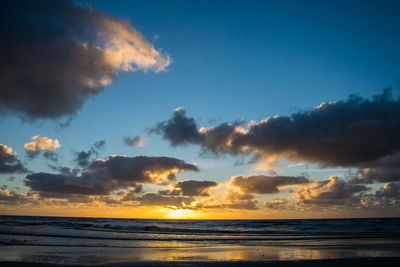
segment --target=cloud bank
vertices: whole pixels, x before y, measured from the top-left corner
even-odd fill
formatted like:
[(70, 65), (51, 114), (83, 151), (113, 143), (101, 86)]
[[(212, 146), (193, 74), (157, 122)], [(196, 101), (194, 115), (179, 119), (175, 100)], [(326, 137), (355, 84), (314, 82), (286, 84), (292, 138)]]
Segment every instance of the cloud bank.
[(0, 189), (0, 205), (1, 203), (10, 204), (21, 204), (25, 203), (30, 202), (32, 203), (32, 199), (28, 196), (25, 194), (23, 194), (12, 192), (6, 189)]
[(252, 121), (248, 124), (248, 129), (244, 128), (240, 122), (224, 123), (208, 128), (199, 128), (195, 120), (187, 116), (183, 109), (176, 109), (171, 119), (161, 122), (149, 130), (150, 133), (158, 133), (173, 146), (192, 144), (199, 145), (203, 151), (209, 151), (216, 154), (224, 153), (234, 155), (253, 155), (255, 161), (264, 161), (270, 166), (282, 157), (295, 161), (304, 161), (318, 164), (323, 167), (328, 166), (359, 168), (358, 172), (352, 180), (356, 183), (369, 183), (374, 181), (387, 182), (400, 180), (400, 138), (400, 99), (392, 97), (391, 90), (385, 89), (383, 93), (368, 99), (352, 95), (347, 100), (334, 102), (324, 103), (309, 111), (293, 113), (289, 116), (277, 116), (269, 117), (257, 123)]
[(240, 188), (241, 192), (246, 193), (269, 194), (279, 193), (281, 188), (289, 186), (302, 186), (311, 182), (311, 179), (308, 179), (302, 176), (297, 177), (287, 176), (275, 176), (253, 175), (248, 176), (236, 176), (232, 177), (230, 181), (230, 185)]
[(328, 205), (337, 205), (349, 203), (354, 202), (359, 202), (359, 197), (358, 193), (366, 192), (369, 189), (363, 185), (353, 185), (332, 175), (329, 179), (318, 181), (316, 181), (306, 188), (303, 188), (297, 191), (294, 197), (295, 200), (300, 203), (311, 204), (323, 206)]
[(174, 158), (162, 157), (151, 157), (139, 156), (135, 157), (113, 156), (103, 160), (97, 160), (84, 170), (81, 176), (76, 176), (65, 174), (37, 173), (28, 175), (25, 180), (25, 185), (44, 196), (59, 198), (64, 198), (73, 195), (108, 195), (115, 190), (128, 189), (144, 183), (168, 183), (175, 180), (177, 172), (188, 171), (198, 171), (196, 166)]
[(175, 185), (174, 191), (180, 193), (184, 196), (210, 196), (210, 194), (209, 190), (214, 187), (218, 187), (218, 183), (213, 181), (204, 181), (190, 180), (186, 180), (184, 181), (180, 181), (176, 184)]
[(137, 31), (128, 22), (112, 16), (104, 12), (96, 10), (89, 6), (80, 5), (68, 0), (55, 1), (45, 0), (33, 1), (24, 0), (7, 2), (7, 7), (0, 10), (0, 34), (3, 40), (0, 45), (3, 57), (0, 63), (0, 113), (13, 112), (30, 119), (54, 119), (75, 114), (80, 109), (87, 99), (101, 93), (106, 85), (116, 78), (118, 71), (152, 70), (156, 72), (163, 71), (172, 62), (168, 56), (159, 52)]

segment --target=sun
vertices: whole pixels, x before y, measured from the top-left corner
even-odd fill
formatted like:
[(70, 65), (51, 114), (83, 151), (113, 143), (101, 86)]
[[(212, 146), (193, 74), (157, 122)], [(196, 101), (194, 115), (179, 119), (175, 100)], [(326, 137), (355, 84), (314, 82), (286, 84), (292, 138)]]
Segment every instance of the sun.
[(191, 218), (195, 216), (194, 212), (190, 209), (175, 208), (171, 208), (168, 210), (168, 214), (166, 216), (167, 218), (174, 219), (182, 219)]

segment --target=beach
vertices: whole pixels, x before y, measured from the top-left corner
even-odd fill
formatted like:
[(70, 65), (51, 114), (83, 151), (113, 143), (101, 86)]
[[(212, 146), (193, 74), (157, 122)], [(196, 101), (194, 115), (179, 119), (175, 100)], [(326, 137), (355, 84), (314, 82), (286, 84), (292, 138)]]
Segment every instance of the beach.
[[(159, 261), (137, 262), (125, 262), (105, 264), (95, 265), (90, 266), (109, 267), (126, 267), (130, 266), (137, 267), (141, 266), (146, 267), (166, 267), (170, 266), (193, 267), (212, 267), (216, 266), (220, 267), (237, 266), (235, 267), (254, 266), (285, 267), (311, 267), (324, 266), (328, 267), (345, 266), (362, 266), (366, 267), (373, 266), (379, 266), (383, 267), (390, 266), (399, 266), (400, 262), (400, 258), (356, 258), (352, 259), (336, 259), (314, 260), (284, 261), (207, 261)], [(36, 262), (0, 262), (1, 266), (10, 267), (37, 267), (41, 266), (45, 267), (66, 266), (74, 267), (87, 266), (89, 265), (85, 265), (73, 264), (75, 265), (65, 264), (37, 263)]]
[(268, 265), (274, 266), (339, 266), (344, 264), (370, 266), (394, 266), (399, 263), (400, 253), (400, 218), (350, 219), (288, 220), (155, 220), (88, 218), (46, 217), (0, 216), (0, 261), (2, 266), (42, 266), (46, 264), (81, 266), (82, 265), (107, 266), (250, 266)]

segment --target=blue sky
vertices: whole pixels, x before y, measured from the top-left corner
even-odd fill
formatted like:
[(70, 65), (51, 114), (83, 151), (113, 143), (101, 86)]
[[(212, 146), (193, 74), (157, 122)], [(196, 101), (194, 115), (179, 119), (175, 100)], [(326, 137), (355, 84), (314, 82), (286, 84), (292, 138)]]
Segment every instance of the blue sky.
[[(298, 111), (310, 110), (323, 102), (346, 100), (351, 93), (367, 98), (380, 93), (384, 87), (392, 87), (394, 95), (399, 95), (400, 53), (400, 38), (399, 3), (395, 1), (121, 1), (80, 1), (91, 4), (93, 8), (129, 21), (157, 50), (169, 55), (173, 61), (166, 70), (158, 73), (151, 71), (119, 72), (117, 79), (105, 87), (105, 91), (88, 100), (73, 118), (69, 126), (60, 128), (60, 120), (37, 120), (33, 122), (24, 120), (12, 113), (2, 116), (0, 138), (1, 142), (16, 151), (20, 159), (34, 172), (49, 171), (43, 158), (29, 160), (24, 150), (23, 144), (30, 141), (31, 136), (38, 135), (60, 140), (61, 146), (57, 151), (64, 165), (72, 165), (74, 155), (72, 151), (88, 150), (93, 143), (99, 140), (106, 140), (106, 145), (98, 157), (105, 157), (111, 154), (134, 156), (138, 155), (174, 157), (199, 164), (200, 172), (179, 174), (177, 177), (225, 182), (232, 176), (266, 172), (255, 170), (256, 164), (234, 165), (238, 157), (227, 155), (218, 158), (199, 155), (199, 146), (189, 145), (174, 148), (158, 135), (146, 135), (146, 129), (171, 117), (175, 108), (184, 107), (188, 116), (194, 117), (200, 126), (209, 127), (224, 122), (232, 122), (238, 120), (259, 121), (273, 115), (288, 115)], [(319, 168), (316, 164), (286, 168), (294, 162), (283, 160), (277, 173), (284, 175), (299, 175), (304, 172), (316, 179), (324, 179), (334, 174), (344, 175), (347, 169)], [(144, 138), (144, 148), (129, 147), (123, 143), (123, 136), (139, 136)], [(21, 187), (20, 192), (28, 190), (22, 186), (23, 175), (13, 183), (7, 182), (9, 174), (1, 174), (1, 183), (8, 183), (10, 188)]]

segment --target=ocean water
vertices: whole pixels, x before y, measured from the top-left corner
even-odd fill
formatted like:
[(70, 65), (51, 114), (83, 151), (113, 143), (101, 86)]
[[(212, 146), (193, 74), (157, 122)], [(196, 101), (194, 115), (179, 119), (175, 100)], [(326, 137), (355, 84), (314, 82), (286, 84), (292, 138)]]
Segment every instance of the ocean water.
[(185, 261), (244, 260), (257, 261), (371, 257), (400, 257), (400, 218), (354, 219), (270, 220), (153, 220), (131, 219), (81, 218), (46, 217), (0, 216), (0, 261), (28, 261), (62, 263), (108, 263), (112, 262), (157, 260), (166, 261)]

